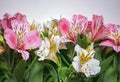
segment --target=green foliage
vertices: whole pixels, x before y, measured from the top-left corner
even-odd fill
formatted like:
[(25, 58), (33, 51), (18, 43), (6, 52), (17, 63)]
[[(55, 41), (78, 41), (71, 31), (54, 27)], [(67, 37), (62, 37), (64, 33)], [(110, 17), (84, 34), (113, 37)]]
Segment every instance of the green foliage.
[(31, 68), (29, 73), (28, 74), (29, 77), (25, 79), (28, 79), (25, 81), (30, 82), (43, 82), (43, 78), (44, 66), (41, 62), (38, 61), (37, 60)]
[(17, 82), (22, 82), (24, 77), (23, 78), (24, 74), (24, 73), (26, 69), (26, 61), (23, 60), (19, 61), (19, 62), (16, 66), (13, 72), (14, 75), (17, 80)]
[(77, 44), (79, 44), (82, 48), (86, 48), (89, 44), (90, 46), (91, 41), (88, 39), (87, 38), (85, 35), (78, 35), (78, 37), (76, 43)]

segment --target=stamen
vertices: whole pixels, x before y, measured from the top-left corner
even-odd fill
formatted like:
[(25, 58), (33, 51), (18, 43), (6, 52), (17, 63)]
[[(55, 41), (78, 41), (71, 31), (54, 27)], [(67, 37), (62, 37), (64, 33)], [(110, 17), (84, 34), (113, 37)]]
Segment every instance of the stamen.
[(118, 31), (112, 34), (112, 35), (114, 39), (118, 42), (120, 41), (120, 33), (119, 35)]
[(80, 63), (82, 64), (84, 64), (93, 58), (89, 55), (85, 55), (83, 52), (81, 55), (80, 53)]

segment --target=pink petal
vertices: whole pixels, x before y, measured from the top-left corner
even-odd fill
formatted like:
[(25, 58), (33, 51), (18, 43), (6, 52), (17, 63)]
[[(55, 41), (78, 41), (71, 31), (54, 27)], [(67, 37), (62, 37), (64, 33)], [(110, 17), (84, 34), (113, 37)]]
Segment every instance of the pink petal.
[(75, 45), (77, 38), (77, 34), (75, 33), (71, 33), (71, 34), (64, 36), (62, 36), (60, 42), (64, 43), (67, 42), (73, 42)]
[(10, 16), (7, 12), (4, 16), (5, 17), (1, 20), (0, 21), (0, 25), (4, 30), (8, 28), (11, 28), (11, 14)]
[(22, 58), (25, 60), (28, 60), (29, 56), (29, 53), (26, 51), (22, 50), (18, 50), (18, 52), (22, 54)]
[(93, 18), (92, 23), (93, 27), (92, 25), (94, 31), (95, 28), (98, 28), (102, 26), (103, 24), (103, 17), (98, 15), (93, 15), (93, 16), (92, 20)]
[(27, 20), (26, 16), (18, 12), (19, 13), (17, 13), (12, 17), (16, 19), (18, 19), (16, 20), (23, 22), (21, 21), (26, 22), (27, 22)]
[(58, 26), (60, 31), (62, 35), (65, 35), (69, 32), (70, 28), (70, 24), (68, 20), (64, 18), (61, 18), (59, 22), (58, 21)]
[(92, 37), (94, 37), (98, 31), (98, 30), (102, 25), (103, 27), (103, 17), (102, 16), (94, 15), (93, 14), (92, 23), (92, 30), (91, 28), (92, 32)]
[(113, 47), (114, 49), (117, 53), (120, 52), (120, 44), (119, 46), (115, 46)]
[(77, 27), (76, 28), (80, 29), (80, 32), (79, 33), (81, 34), (85, 32), (87, 28), (88, 24), (88, 21), (86, 17), (81, 15), (73, 15), (72, 20), (73, 20), (73, 24)]
[(115, 46), (115, 45), (114, 41), (113, 41), (109, 39), (110, 40), (106, 40), (100, 43), (99, 45), (102, 46), (107, 46), (111, 47)]
[(23, 41), (24, 39), (25, 49), (33, 49), (39, 47), (41, 44), (41, 39), (37, 30), (33, 30), (29, 32), (24, 36)]
[(92, 26), (91, 28), (92, 24), (92, 21), (88, 21), (87, 31), (91, 32), (92, 30)]
[(105, 34), (105, 30), (104, 26), (101, 26), (98, 30), (98, 31), (94, 37), (92, 39), (94, 42), (102, 39), (106, 36)]
[(14, 32), (10, 29), (6, 29), (4, 32), (4, 36), (6, 41), (10, 48), (15, 49), (16, 49), (17, 39), (17, 38)]
[(62, 36), (60, 40), (61, 43), (72, 42), (72, 41), (65, 36)]

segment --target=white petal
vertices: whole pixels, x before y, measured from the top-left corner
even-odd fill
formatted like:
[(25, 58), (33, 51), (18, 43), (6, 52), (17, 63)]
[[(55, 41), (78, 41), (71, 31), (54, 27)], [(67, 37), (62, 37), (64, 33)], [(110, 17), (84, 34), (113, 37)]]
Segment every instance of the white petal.
[(74, 68), (78, 73), (80, 70), (80, 61), (79, 56), (75, 56), (73, 59), (73, 60), (72, 64)]
[(95, 66), (100, 64), (99, 60), (95, 59), (91, 59), (91, 60), (86, 63), (90, 65), (92, 66)]
[(78, 44), (75, 46), (75, 50), (78, 54), (79, 49), (80, 51), (80, 46)]
[(88, 55), (88, 52), (84, 49), (82, 48), (78, 45), (75, 46), (75, 51), (76, 51), (78, 56), (79, 55), (83, 53), (85, 54), (83, 55)]
[(75, 56), (73, 59), (73, 61), (79, 62), (80, 60), (79, 56)]
[(93, 58), (95, 54), (95, 51), (93, 50), (89, 52), (89, 55)]
[(78, 62), (72, 62), (72, 64), (75, 70), (78, 72), (80, 71), (80, 68)]
[(60, 38), (59, 34), (58, 36), (57, 34), (55, 37), (54, 35), (54, 40), (55, 42), (59, 42)]
[(91, 75), (95, 75), (100, 72), (101, 69), (99, 65), (99, 61), (95, 59), (93, 59), (91, 60), (82, 66), (81, 71), (87, 76), (85, 77), (89, 77)]
[(50, 46), (50, 42), (48, 38), (45, 38), (44, 41), (43, 45), (46, 45), (47, 48), (51, 47)]
[(88, 50), (82, 49), (81, 50), (81, 54), (82, 52), (85, 56), (88, 55), (89, 55), (87, 51)]
[(47, 38), (44, 38), (46, 39), (42, 41), (42, 45), (38, 48), (40, 49), (35, 52), (37, 56), (41, 57), (39, 59), (39, 60), (43, 60), (48, 56), (49, 52), (49, 48), (48, 47), (50, 46), (49, 42)]
[(90, 46), (90, 50), (93, 50), (94, 46), (94, 45), (93, 41)]
[(42, 61), (46, 58), (43, 56), (41, 57), (37, 60)]
[(101, 68), (98, 66), (94, 66), (96, 67), (92, 67), (91, 74), (91, 75), (95, 75), (100, 72)]

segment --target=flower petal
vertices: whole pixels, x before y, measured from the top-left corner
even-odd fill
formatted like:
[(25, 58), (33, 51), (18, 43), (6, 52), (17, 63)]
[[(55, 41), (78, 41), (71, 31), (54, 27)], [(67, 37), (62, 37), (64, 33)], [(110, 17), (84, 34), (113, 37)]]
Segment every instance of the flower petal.
[(99, 65), (101, 63), (99, 61), (95, 59), (91, 59), (91, 60), (82, 66), (81, 71), (82, 72), (87, 76), (85, 77), (90, 77), (90, 75), (95, 75), (100, 72), (101, 69)]
[(114, 49), (117, 53), (120, 52), (120, 46), (113, 46)]
[(78, 72), (80, 72), (80, 61), (79, 56), (75, 56), (73, 59), (72, 66), (73, 64), (74, 69)]
[(81, 48), (78, 44), (75, 46), (75, 50), (77, 53), (77, 55), (79, 55), (83, 53), (84, 53), (85, 56), (89, 54), (88, 53), (85, 49)]
[(96, 59), (92, 59), (88, 62), (86, 63), (92, 66), (93, 65), (94, 66), (95, 65), (99, 65), (101, 63)]
[(61, 43), (72, 42), (71, 40), (66, 37), (68, 36), (61, 36), (60, 41)]
[(59, 22), (58, 21), (58, 26), (60, 31), (62, 35), (65, 35), (69, 32), (70, 28), (70, 24), (68, 20), (64, 18), (61, 18)]
[(104, 26), (103, 26), (99, 28), (97, 33), (96, 34), (93, 38), (93, 40), (94, 42), (102, 39), (105, 38), (106, 34), (105, 36), (105, 30)]
[(101, 33), (104, 33), (103, 21), (103, 17), (102, 16), (94, 15), (93, 14), (92, 23), (92, 28), (91, 26), (92, 30), (91, 28), (92, 34), (92, 40), (95, 41), (99, 40), (99, 39), (103, 38), (103, 36), (104, 34), (101, 35)]
[(29, 53), (26, 51), (22, 50), (18, 50), (19, 53), (21, 53), (22, 57), (24, 60), (28, 60), (29, 57)]
[(10, 14), (7, 13), (3, 16), (5, 17), (1, 20), (0, 21), (0, 29), (2, 27), (4, 30), (8, 28), (11, 29), (11, 18), (12, 18)]
[(86, 30), (88, 25), (88, 21), (86, 17), (81, 15), (73, 15), (72, 19), (73, 21), (74, 28), (72, 29), (75, 29), (78, 33), (83, 34)]
[(48, 40), (47, 42), (48, 39), (46, 37), (44, 41), (43, 40), (41, 46), (38, 48), (40, 49), (35, 52), (37, 56), (41, 57), (37, 60), (41, 60), (39, 61), (46, 59), (49, 53), (49, 48), (50, 44)]
[(38, 30), (34, 30), (29, 32), (24, 36), (23, 41), (24, 39), (25, 49), (33, 49), (39, 47), (41, 44), (41, 39), (38, 32), (36, 31)]
[(113, 47), (115, 44), (113, 40), (107, 39), (109, 40), (106, 40), (100, 43), (99, 45), (102, 46), (106, 46)]
[(15, 49), (16, 49), (17, 43), (17, 38), (14, 32), (10, 29), (6, 29), (4, 32), (4, 36), (6, 41), (10, 48)]

